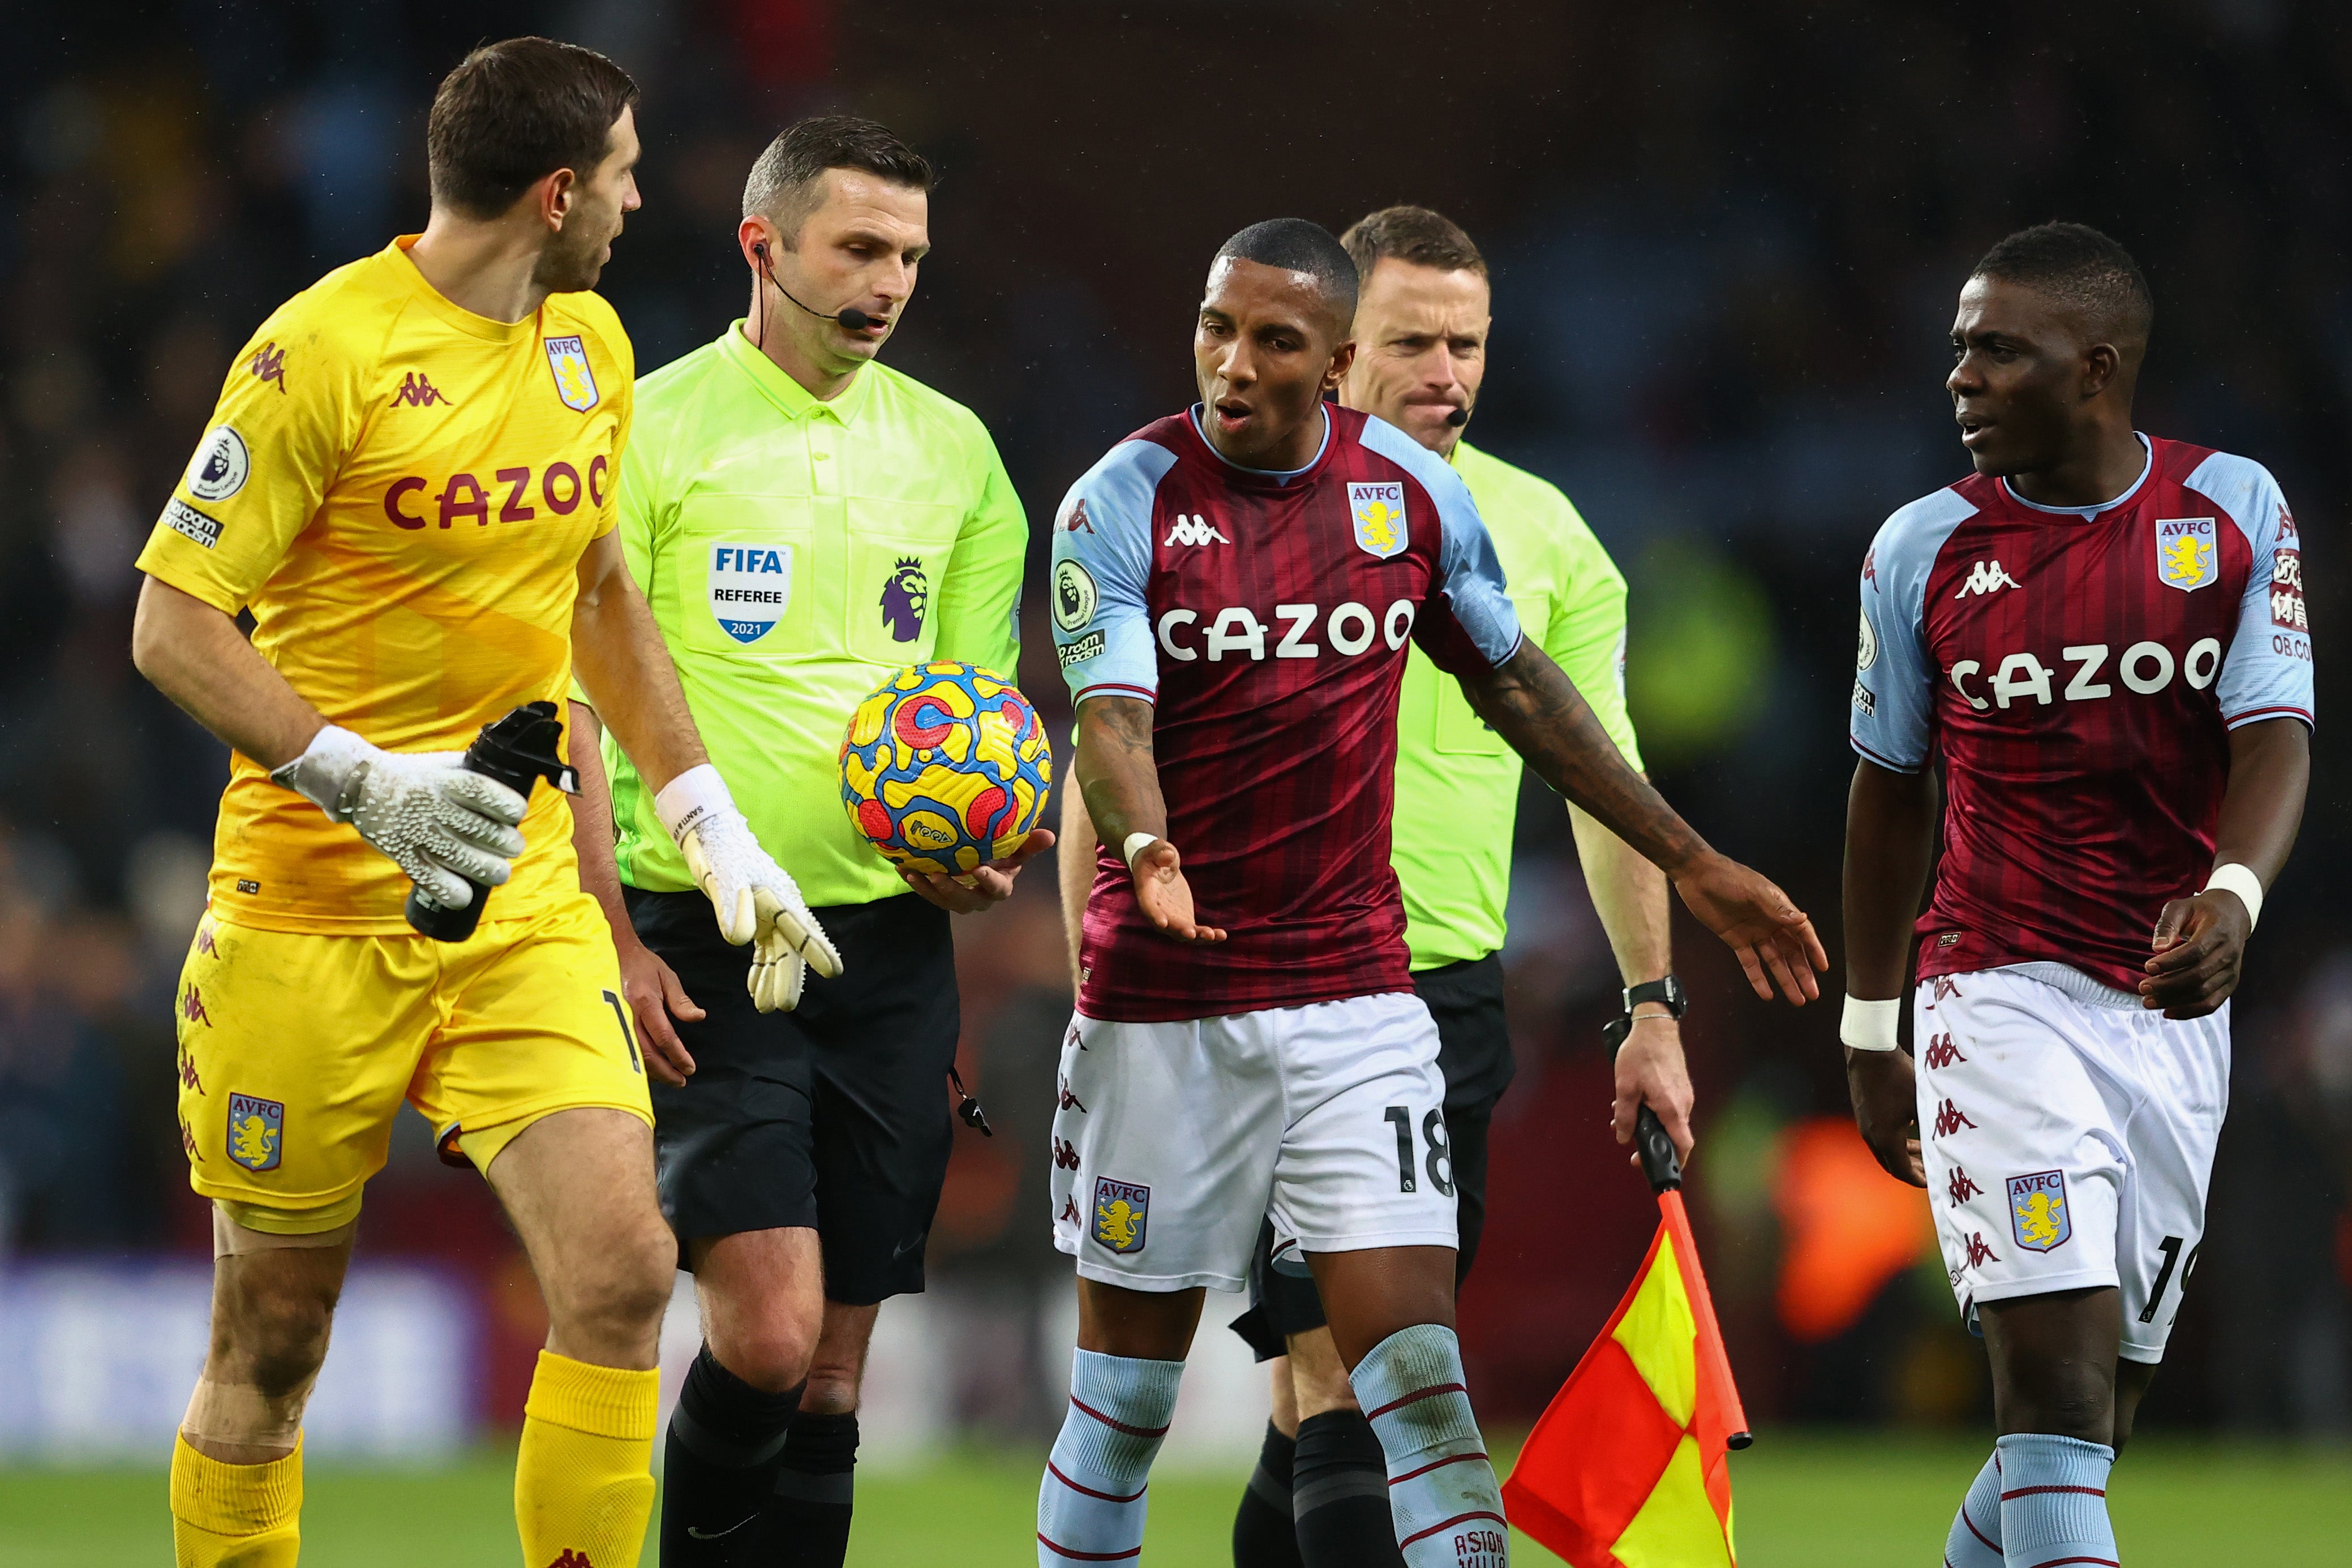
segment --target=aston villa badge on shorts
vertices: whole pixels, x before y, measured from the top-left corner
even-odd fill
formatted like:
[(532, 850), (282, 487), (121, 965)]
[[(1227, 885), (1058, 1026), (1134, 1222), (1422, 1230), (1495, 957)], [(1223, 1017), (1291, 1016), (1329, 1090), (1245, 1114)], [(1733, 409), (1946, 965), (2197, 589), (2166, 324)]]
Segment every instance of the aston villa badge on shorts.
[(1098, 1176), (1095, 1186), (1092, 1230), (1092, 1239), (1113, 1253), (1129, 1254), (1141, 1251), (1146, 1243), (1146, 1229), (1150, 1187)]
[(2063, 1173), (2054, 1170), (2009, 1177), (2007, 1188), (2013, 1234), (2019, 1247), (2047, 1253), (2071, 1239), (2072, 1228)]
[(561, 400), (569, 407), (583, 413), (593, 408), (601, 400), (581, 335), (543, 339), (543, 345)]
[(1349, 483), (1349, 497), (1356, 542), (1368, 552), (1385, 560), (1407, 549), (1408, 539), (1403, 485), (1394, 481)]
[(2189, 592), (2218, 580), (2217, 518), (2211, 517), (2158, 519), (2155, 525), (2156, 562), (2159, 580), (2168, 586)]
[(237, 1164), (256, 1173), (276, 1169), (280, 1165), (285, 1112), (284, 1103), (233, 1092), (228, 1096), (226, 1140), (229, 1155)]

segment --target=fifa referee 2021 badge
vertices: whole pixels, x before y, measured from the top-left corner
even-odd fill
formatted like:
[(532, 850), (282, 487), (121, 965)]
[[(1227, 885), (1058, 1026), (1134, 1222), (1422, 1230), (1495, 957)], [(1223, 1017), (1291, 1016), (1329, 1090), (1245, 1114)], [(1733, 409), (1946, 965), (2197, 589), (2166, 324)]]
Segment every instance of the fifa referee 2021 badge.
[[(637, 431), (622, 474), (620, 535), (710, 751), (703, 785), (739, 802), (754, 836), (789, 867), (842, 959), (838, 977), (804, 975), (793, 954), (751, 955), (727, 941), (672, 831), (692, 808), (649, 786), (615, 747), (573, 749), (583, 773), (582, 864), (612, 924), (653, 1083), (661, 1200), (704, 1302), (708, 1333), (669, 1428), (661, 1538), (665, 1563), (717, 1563), (741, 1525), (793, 1543), (793, 1563), (840, 1563), (851, 1521), (858, 1398), (868, 1338), (884, 1299), (924, 1289), (923, 1256), (954, 1133), (943, 1096), (961, 1027), (949, 915), (1000, 902), (1049, 831), (963, 882), (897, 872), (859, 834), (841, 805), (837, 753), (852, 710), (896, 670), (938, 659), (1013, 672), (1028, 523), (988, 434), (972, 413), (876, 359), (908, 309), (930, 246), (928, 162), (879, 123), (829, 115), (787, 127), (750, 169), (736, 239), (749, 290), (746, 315), (637, 387)], [(593, 735), (598, 716), (575, 704), (581, 733)]]

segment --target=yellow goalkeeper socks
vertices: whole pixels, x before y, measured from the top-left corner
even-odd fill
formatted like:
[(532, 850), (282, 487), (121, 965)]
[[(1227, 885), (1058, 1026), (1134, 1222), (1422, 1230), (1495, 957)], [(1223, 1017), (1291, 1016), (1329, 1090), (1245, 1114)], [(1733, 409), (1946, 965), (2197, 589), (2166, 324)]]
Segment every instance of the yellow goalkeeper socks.
[(516, 1475), (516, 1510), (526, 1568), (635, 1568), (640, 1558), (656, 1490), (649, 1464), (656, 1427), (658, 1372), (599, 1367), (541, 1350), (527, 1403)]
[(299, 1545), (299, 1514), (302, 1499), (301, 1444), (298, 1436), (294, 1452), (280, 1459), (256, 1465), (229, 1464), (202, 1455), (182, 1437), (176, 1436), (169, 1485), (177, 1568), (294, 1568)]

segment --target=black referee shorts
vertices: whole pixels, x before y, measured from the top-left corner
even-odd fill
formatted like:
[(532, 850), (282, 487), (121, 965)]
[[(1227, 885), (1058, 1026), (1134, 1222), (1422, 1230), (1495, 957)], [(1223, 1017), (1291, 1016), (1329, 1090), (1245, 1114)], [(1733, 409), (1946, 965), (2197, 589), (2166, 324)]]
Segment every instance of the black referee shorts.
[[(1504, 975), (1498, 956), (1491, 955), (1414, 974), (1414, 988), (1433, 1017), (1440, 1037), (1439, 1066), (1446, 1080), (1444, 1114), (1457, 1206), (1456, 1291), (1475, 1262), (1485, 1224), (1489, 1131), (1493, 1110), (1515, 1071), (1504, 1012)], [(1305, 1258), (1295, 1247), (1274, 1256), (1274, 1231), (1269, 1220), (1263, 1223), (1248, 1272), (1251, 1308), (1230, 1325), (1263, 1361), (1285, 1354), (1287, 1336), (1325, 1325), (1327, 1320)]]
[(912, 894), (814, 912), (844, 959), (840, 978), (809, 977), (795, 1011), (759, 1014), (746, 991), (751, 949), (727, 945), (703, 894), (627, 891), (627, 905), (639, 939), (671, 966), (707, 1019), (674, 1025), (698, 1068), (682, 1088), (652, 1082), (661, 1207), (681, 1242), (760, 1229), (806, 1226), (819, 1231), (828, 1300), (856, 1306), (924, 1290), (924, 1252), (949, 1162), (952, 1126), (945, 1087), (961, 1029), (950, 915)]

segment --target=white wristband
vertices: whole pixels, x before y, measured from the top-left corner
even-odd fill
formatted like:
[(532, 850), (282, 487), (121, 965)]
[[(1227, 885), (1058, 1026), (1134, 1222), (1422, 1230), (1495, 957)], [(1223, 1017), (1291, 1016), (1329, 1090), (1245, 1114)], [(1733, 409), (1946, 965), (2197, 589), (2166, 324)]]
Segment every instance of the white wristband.
[(1900, 998), (1879, 1000), (1862, 1000), (1850, 996), (1845, 997), (1840, 1031), (1841, 1041), (1848, 1048), (1862, 1051), (1885, 1052), (1898, 1049), (1897, 1030), (1902, 1002)]
[(1129, 833), (1124, 842), (1122, 852), (1123, 860), (1132, 874), (1135, 859), (1141, 851), (1160, 840), (1160, 835), (1143, 831)]
[(2226, 889), (2239, 896), (2248, 911), (2250, 931), (2258, 922), (2264, 896), (2260, 878), (2250, 868), (2240, 862), (2225, 862), (2215, 867), (2202, 891)]
[(726, 783), (714, 766), (705, 763), (680, 773), (655, 795), (656, 816), (676, 841), (682, 842), (686, 834), (713, 816), (737, 810)]
[(269, 773), (272, 780), (304, 796), (338, 821), (348, 821), (341, 799), (358, 768), (378, 750), (352, 730), (330, 724), (321, 727), (308, 744), (304, 752)]

